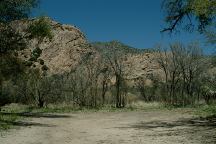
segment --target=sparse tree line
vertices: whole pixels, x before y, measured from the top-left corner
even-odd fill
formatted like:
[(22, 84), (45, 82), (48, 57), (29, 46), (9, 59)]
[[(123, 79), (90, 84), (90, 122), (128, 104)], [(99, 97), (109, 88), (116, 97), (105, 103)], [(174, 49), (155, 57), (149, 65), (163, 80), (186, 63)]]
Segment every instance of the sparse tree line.
[[(35, 105), (39, 107), (43, 107), (49, 104), (67, 103), (72, 105), (80, 107), (95, 108), (110, 104), (118, 108), (125, 107), (126, 103), (127, 88), (124, 79), (124, 66), (119, 54), (118, 56), (114, 53), (108, 55), (104, 58), (95, 59), (95, 55), (92, 53), (88, 53), (84, 55), (78, 67), (72, 70), (68, 73), (61, 74), (48, 76), (41, 73), (40, 69), (29, 69), (24, 73), (18, 76), (13, 80), (8, 81), (3, 84), (1, 92), (1, 98), (2, 105), (14, 102)], [(114, 82), (111, 80), (114, 79)]]
[[(183, 106), (196, 104), (204, 100), (208, 104), (216, 102), (216, 82), (215, 63), (214, 65), (215, 60), (214, 56), (207, 56), (203, 54), (201, 49), (198, 44), (194, 43), (187, 45), (187, 46), (180, 43), (174, 43), (176, 44), (171, 44), (168, 48), (164, 48), (160, 46), (156, 49), (158, 49), (155, 55), (156, 55), (156, 59), (160, 66), (163, 71), (164, 78), (159, 78), (155, 76), (148, 76), (144, 78), (139, 78), (136, 83), (137, 87), (145, 101), (154, 101), (154, 100), (162, 102), (166, 104), (178, 106)], [(145, 79), (151, 79), (153, 83), (150, 87), (145, 85)]]
[[(78, 106), (87, 107), (96, 107), (110, 103), (115, 103), (117, 107), (125, 107), (125, 93), (122, 92), (124, 88), (122, 64), (117, 55), (115, 58), (107, 57), (104, 62), (96, 62), (91, 53), (90, 53), (83, 57), (81, 66), (71, 71), (70, 73), (48, 76), (46, 72), (49, 68), (45, 65), (43, 60), (39, 59), (42, 52), (39, 45), (43, 42), (44, 38), (52, 39), (52, 28), (46, 18), (42, 17), (32, 22), (27, 29), (26, 33), (24, 36), (13, 28), (10, 23), (15, 20), (24, 19), (22, 18), (28, 19), (31, 10), (37, 6), (39, 1), (37, 0), (22, 0), (18, 1), (14, 0), (8, 1), (7, 0), (0, 1), (0, 25), (0, 56), (1, 60), (0, 67), (0, 106), (10, 103), (17, 102), (28, 104), (36, 105), (39, 107), (43, 107), (50, 103), (65, 102), (71, 102)], [(30, 40), (37, 38), (38, 42), (35, 48), (31, 53), (31, 58), (27, 61), (19, 58), (18, 54), (20, 50), (27, 48), (27, 44), (26, 40)], [(35, 61), (42, 65), (41, 69), (36, 68), (34, 65)], [(111, 83), (111, 77), (116, 77), (117, 85)], [(110, 98), (107, 97), (109, 91)]]
[[(155, 53), (155, 59), (159, 64), (163, 72), (164, 77), (160, 77), (153, 75), (149, 75), (136, 79), (134, 85), (129, 87), (128, 83), (126, 81), (128, 70), (124, 61), (128, 55), (123, 55), (113, 49), (102, 56), (92, 53), (88, 53), (83, 56), (79, 66), (67, 73), (55, 75), (43, 75), (39, 69), (28, 69), (26, 72), (11, 80), (4, 82), (1, 92), (1, 105), (13, 102), (35, 105), (39, 107), (44, 107), (50, 104), (66, 103), (78, 107), (96, 108), (108, 105), (112, 105), (118, 108), (125, 107), (128, 102), (128, 94), (133, 93), (146, 102), (158, 101), (169, 105), (182, 106), (193, 105), (203, 101), (209, 104), (216, 102), (216, 84), (215, 86), (216, 78), (215, 73), (213, 69), (215, 68), (214, 57), (210, 57), (203, 55), (201, 50), (198, 45), (194, 43), (186, 46), (180, 43), (176, 43), (169, 46), (169, 49), (159, 47)], [(151, 85), (145, 83), (147, 79), (151, 81)]]

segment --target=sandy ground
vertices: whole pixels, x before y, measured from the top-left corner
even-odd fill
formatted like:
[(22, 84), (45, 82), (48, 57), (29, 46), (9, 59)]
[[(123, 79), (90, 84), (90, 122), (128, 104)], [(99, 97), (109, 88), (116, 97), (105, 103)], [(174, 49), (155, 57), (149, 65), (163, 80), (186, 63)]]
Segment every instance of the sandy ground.
[(19, 127), (3, 134), (0, 137), (0, 144), (207, 144), (216, 144), (216, 128), (214, 124), (208, 124), (205, 120), (195, 119), (189, 114), (185, 112), (167, 111), (150, 111), (146, 112), (140, 111), (138, 112), (104, 112), (90, 113), (52, 114), (37, 114), (27, 115), (30, 117), (28, 121), (18, 123)]

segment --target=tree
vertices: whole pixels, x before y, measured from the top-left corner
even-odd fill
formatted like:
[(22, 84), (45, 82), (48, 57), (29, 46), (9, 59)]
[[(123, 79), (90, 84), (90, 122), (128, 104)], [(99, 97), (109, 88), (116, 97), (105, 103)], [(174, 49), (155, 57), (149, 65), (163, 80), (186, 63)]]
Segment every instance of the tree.
[(39, 0), (1, 0), (0, 3), (0, 23), (7, 23), (16, 20), (24, 18), (28, 18), (29, 15), (32, 9), (38, 6), (39, 2)]
[[(155, 95), (157, 91), (157, 88), (160, 83), (161, 82), (157, 81), (157, 77), (152, 75), (152, 74), (150, 75), (146, 75), (145, 77), (141, 76), (135, 79), (135, 86), (137, 90), (140, 94), (142, 98), (145, 102), (150, 102), (156, 100), (160, 100), (155, 98), (157, 97)], [(146, 82), (149, 80), (151, 81), (151, 84), (150, 85)]]
[(166, 89), (164, 90), (166, 94), (169, 97), (165, 97), (165, 102), (169, 104), (176, 105), (180, 105), (193, 104), (198, 97), (194, 97), (199, 95), (201, 85), (202, 87), (201, 77), (205, 70), (205, 67), (208, 67), (207, 63), (205, 58), (203, 58), (201, 49), (199, 47), (196, 43), (193, 43), (187, 46), (183, 46), (185, 45), (179, 43), (175, 43), (175, 44), (170, 45), (170, 51), (163, 50), (161, 49), (158, 51), (159, 55), (157, 59), (164, 72), (165, 76), (165, 80), (164, 84)]
[(96, 59), (94, 54), (93, 53), (89, 53), (84, 57), (85, 69), (86, 67), (85, 71), (87, 72), (88, 83), (89, 87), (89, 93), (90, 97), (91, 97), (89, 101), (89, 105), (92, 107), (96, 107), (98, 106), (97, 101), (98, 101), (98, 97), (99, 77), (101, 74), (101, 63), (99, 58)]
[(106, 64), (105, 63), (101, 70), (101, 78), (102, 92), (101, 97), (102, 95), (102, 105), (104, 105), (106, 100), (106, 98), (105, 97), (107, 92), (109, 88), (109, 84), (110, 80), (111, 71), (108, 65)]
[(14, 20), (18, 20), (23, 18), (27, 18), (30, 13), (31, 9), (37, 6), (38, 2), (38, 0), (1, 0), (0, 3), (0, 88), (1, 86), (0, 93), (0, 98), (2, 94), (2, 82), (7, 79), (9, 79), (14, 76), (18, 74), (20, 73), (18, 72), (23, 72), (22, 62), (17, 58), (17, 55), (16, 50), (22, 49), (25, 48), (25, 41), (24, 41), (22, 36), (18, 33), (10, 26), (10, 22)]
[(125, 71), (126, 66), (125, 65), (124, 60), (127, 56), (126, 54), (122, 54), (121, 52), (116, 50), (115, 45), (113, 45), (113, 48), (107, 54), (107, 58), (109, 63), (112, 70), (112, 72), (115, 78), (115, 86), (116, 94), (115, 92), (116, 98), (116, 107), (119, 108), (125, 107), (126, 95), (127, 94), (126, 90), (127, 90), (125, 81), (126, 69)]
[(168, 31), (171, 32), (177, 29), (181, 26), (183, 25), (183, 28), (189, 31), (198, 30), (198, 31), (206, 36), (208, 40), (215, 43), (215, 29), (216, 21), (215, 23), (216, 15), (216, 1), (214, 0), (164, 0), (162, 4), (162, 8), (165, 12), (166, 13), (166, 17), (165, 21), (168, 25), (167, 27), (162, 30), (162, 32)]

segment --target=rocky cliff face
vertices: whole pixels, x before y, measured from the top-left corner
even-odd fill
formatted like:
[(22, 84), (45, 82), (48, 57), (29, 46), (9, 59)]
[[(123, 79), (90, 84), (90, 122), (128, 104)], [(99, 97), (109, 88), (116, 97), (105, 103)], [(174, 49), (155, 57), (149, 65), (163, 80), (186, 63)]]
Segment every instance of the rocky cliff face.
[[(20, 52), (20, 56), (26, 61), (29, 66), (37, 68), (42, 68), (47, 67), (47, 71), (52, 74), (58, 74), (66, 72), (68, 72), (72, 69), (79, 65), (80, 62), (83, 55), (93, 51), (93, 50), (89, 45), (84, 35), (79, 29), (74, 26), (62, 24), (59, 23), (48, 19), (49, 24), (50, 23), (52, 30), (53, 37), (51, 40), (45, 39), (43, 40), (41, 44), (39, 44), (39, 48), (43, 51), (37, 61), (31, 61), (31, 55), (33, 51), (37, 48), (38, 40), (36, 39), (30, 39), (32, 40), (26, 42), (28, 42), (28, 48)], [(24, 35), (26, 34), (26, 31), (28, 27), (31, 23), (35, 21), (34, 19), (29, 21), (24, 20), (20, 21), (15, 21), (11, 24), (15, 29)]]
[[(86, 39), (83, 33), (79, 29), (74, 26), (62, 24), (48, 19), (48, 21), (52, 29), (53, 38), (50, 40), (45, 38), (38, 46), (38, 40), (34, 39), (26, 40), (28, 45), (27, 46), (28, 48), (19, 52), (20, 57), (25, 60), (27, 66), (34, 68), (38, 68), (42, 71), (44, 70), (50, 74), (61, 74), (67, 72), (69, 72), (79, 66), (82, 61), (83, 57), (88, 54), (94, 54), (95, 59), (100, 61), (100, 55), (104, 55), (107, 51), (113, 48), (117, 49), (121, 53), (127, 54), (127, 58), (123, 61), (127, 75), (127, 80), (132, 80), (136, 79), (140, 77), (145, 77), (152, 74), (155, 75), (161, 75), (161, 70), (158, 64), (155, 60), (155, 56), (154, 52), (148, 52), (138, 49), (133, 48), (116, 41), (103, 43), (95, 43), (89, 44)], [(14, 21), (11, 25), (20, 33), (25, 37), (28, 26), (36, 20), (34, 19), (30, 20)], [(37, 60), (32, 60), (32, 53), (38, 48), (36, 47), (40, 47), (41, 53)]]
[(164, 77), (163, 76), (163, 72), (161, 68), (156, 59), (156, 53), (139, 53), (141, 54), (136, 54), (132, 55), (127, 59), (126, 63), (130, 63), (129, 67), (127, 68), (131, 70), (128, 71), (128, 79), (135, 79), (143, 77), (144, 78), (151, 77), (151, 75), (160, 78)]
[(119, 53), (126, 56), (123, 61), (124, 70), (122, 71), (125, 71), (126, 79), (131, 80), (135, 80), (138, 78), (144, 78), (149, 77), (152, 75), (153, 75), (160, 78), (163, 77), (163, 73), (156, 59), (157, 55), (158, 54), (151, 49), (139, 49), (128, 46), (120, 42), (116, 41), (112, 41), (110, 42), (100, 42), (92, 43), (92, 44), (96, 49), (96, 50), (100, 52), (101, 55), (105, 55), (111, 51), (116, 51), (116, 53)]

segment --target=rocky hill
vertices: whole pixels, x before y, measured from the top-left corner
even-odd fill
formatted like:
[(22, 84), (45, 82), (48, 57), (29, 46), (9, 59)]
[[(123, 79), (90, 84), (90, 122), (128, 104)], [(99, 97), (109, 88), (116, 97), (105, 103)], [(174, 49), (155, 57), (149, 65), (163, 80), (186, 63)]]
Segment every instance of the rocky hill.
[[(48, 21), (52, 29), (53, 38), (51, 40), (47, 39), (44, 39), (38, 46), (41, 51), (41, 53), (37, 60), (38, 61), (31, 60), (31, 56), (33, 52), (37, 51), (37, 48), (38, 40), (36, 39), (27, 40), (28, 44), (28, 48), (20, 52), (20, 56), (26, 61), (26, 65), (27, 65), (34, 68), (39, 68), (47, 70), (49, 73), (53, 74), (57, 74), (67, 72), (79, 65), (80, 62), (83, 55), (94, 52), (93, 48), (89, 46), (84, 34), (77, 28), (74, 26), (69, 25), (61, 24), (50, 19), (48, 19)], [(12, 25), (15, 29), (24, 35), (25, 35), (29, 25), (35, 21), (35, 19), (33, 19), (29, 21), (30, 20), (14, 21)]]
[[(48, 18), (48, 21), (52, 29), (53, 38), (50, 40), (45, 38), (38, 46), (38, 39), (27, 40), (28, 44), (28, 48), (24, 50), (20, 51), (20, 57), (25, 60), (27, 66), (34, 68), (38, 68), (46, 71), (50, 74), (59, 74), (69, 72), (79, 66), (86, 54), (96, 55), (93, 57), (100, 57), (104, 55), (109, 51), (115, 50), (122, 54), (128, 55), (124, 61), (128, 80), (135, 79), (141, 77), (145, 77), (152, 74), (155, 75), (160, 75), (161, 71), (160, 68), (155, 59), (155, 54), (152, 50), (144, 49), (137, 49), (126, 45), (122, 43), (117, 41), (88, 43), (83, 33), (79, 29), (74, 26), (69, 25), (61, 24), (52, 20)], [(17, 31), (23, 35), (25, 35), (29, 25), (36, 21), (35, 19), (30, 20), (14, 21), (12, 25)], [(32, 60), (32, 54), (38, 51), (41, 52), (37, 60)]]

